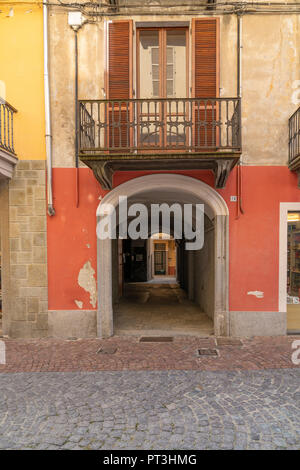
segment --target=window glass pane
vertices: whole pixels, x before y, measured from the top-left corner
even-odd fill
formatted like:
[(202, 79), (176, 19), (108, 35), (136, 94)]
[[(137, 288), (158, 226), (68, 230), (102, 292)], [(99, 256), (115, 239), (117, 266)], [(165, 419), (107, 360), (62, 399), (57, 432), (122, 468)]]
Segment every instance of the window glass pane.
[(139, 73), (140, 79), (140, 98), (152, 98), (159, 97), (159, 89), (160, 85), (159, 80), (159, 31), (140, 31), (140, 45), (139, 43), (140, 67)]
[(186, 97), (186, 89), (187, 85), (186, 72), (186, 30), (167, 30), (167, 49), (166, 53), (167, 59), (167, 97)]
[[(152, 97), (159, 97), (159, 81), (157, 80), (153, 80), (152, 85)], [(151, 107), (152, 109), (152, 106)]]
[(173, 84), (173, 80), (167, 80), (167, 97), (172, 97), (174, 93)]
[[(169, 64), (173, 64), (174, 48), (172, 47), (167, 47), (167, 63)], [(167, 33), (170, 34), (172, 33)]]
[(159, 63), (159, 48), (157, 47), (151, 47), (152, 59), (152, 63), (153, 65), (156, 64), (158, 65)]
[(174, 70), (173, 65), (167, 65), (167, 79), (169, 79), (173, 80), (174, 72)]
[(152, 68), (153, 80), (159, 80), (159, 66), (157, 65), (153, 65)]

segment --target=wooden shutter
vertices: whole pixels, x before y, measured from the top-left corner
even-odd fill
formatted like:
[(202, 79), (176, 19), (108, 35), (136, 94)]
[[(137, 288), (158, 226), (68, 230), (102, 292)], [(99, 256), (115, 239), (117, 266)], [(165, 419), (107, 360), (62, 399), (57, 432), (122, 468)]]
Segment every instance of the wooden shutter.
[[(132, 21), (122, 20), (109, 23), (109, 43), (108, 47), (109, 51), (108, 63), (107, 94), (109, 100), (127, 100), (132, 98)], [(131, 139), (131, 130), (129, 125), (131, 110), (131, 106), (125, 101), (122, 103), (109, 103), (109, 147), (129, 148)]]
[(218, 96), (218, 51), (218, 38), (219, 22), (217, 18), (212, 18), (208, 19), (193, 19), (192, 24), (193, 46), (193, 69), (194, 73), (193, 80), (193, 97), (214, 97)]
[[(219, 64), (218, 55), (219, 29), (219, 20), (216, 18), (209, 18), (205, 19), (193, 19), (192, 23), (193, 63), (193, 79), (192, 96), (195, 98), (214, 98), (218, 96), (219, 86), (218, 80), (219, 74), (218, 68)], [(207, 102), (203, 101), (195, 102), (194, 113), (194, 146), (199, 149), (204, 148), (217, 147), (218, 134), (213, 123), (217, 118), (218, 110), (218, 103), (214, 101)], [(200, 125), (203, 121), (207, 122), (206, 126)]]

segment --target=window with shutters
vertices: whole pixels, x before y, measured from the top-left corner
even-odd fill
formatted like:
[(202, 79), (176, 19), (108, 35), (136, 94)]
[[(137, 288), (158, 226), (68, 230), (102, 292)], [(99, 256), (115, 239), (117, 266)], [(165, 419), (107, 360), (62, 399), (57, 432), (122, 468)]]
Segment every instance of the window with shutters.
[[(109, 141), (113, 147), (127, 148), (132, 146), (135, 140), (137, 146), (146, 148), (176, 146), (213, 147), (217, 142), (217, 132), (214, 122), (217, 118), (217, 107), (215, 102), (196, 102), (191, 105), (184, 100), (189, 96), (189, 29), (185, 27), (137, 28), (137, 70), (136, 74), (137, 98), (149, 101), (139, 101), (135, 107), (125, 103), (113, 104), (109, 114), (112, 124), (109, 130)], [(216, 97), (217, 85), (217, 50), (216, 19), (195, 19), (192, 23), (193, 49), (192, 80), (194, 97), (211, 98)], [(109, 98), (118, 100), (131, 97), (133, 88), (132, 71), (132, 22), (118, 21), (111, 23), (109, 29), (109, 71), (108, 84)], [(136, 119), (136, 128), (134, 132), (128, 122), (134, 112)], [(160, 99), (170, 99), (170, 101), (160, 101)], [(193, 120), (193, 128), (188, 124)], [(183, 101), (174, 101), (178, 98)]]

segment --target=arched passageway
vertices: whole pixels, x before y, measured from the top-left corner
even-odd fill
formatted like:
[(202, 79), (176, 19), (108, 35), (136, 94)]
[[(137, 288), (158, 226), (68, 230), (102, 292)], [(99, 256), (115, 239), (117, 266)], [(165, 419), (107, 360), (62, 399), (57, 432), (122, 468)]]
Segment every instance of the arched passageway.
[[(103, 215), (103, 208), (105, 204), (109, 204), (118, 210), (119, 196), (127, 196), (129, 205), (142, 203), (145, 205), (166, 203), (170, 205), (174, 203), (182, 204), (204, 204), (205, 218), (204, 246), (198, 250), (186, 251), (184, 240), (176, 240), (176, 257), (177, 261), (176, 276), (173, 283), (177, 290), (177, 302), (171, 290), (169, 293), (169, 316), (172, 320), (172, 303), (177, 305), (181, 303), (183, 315), (185, 308), (190, 307), (189, 314), (192, 308), (197, 309), (199, 315), (198, 332), (192, 327), (190, 332), (185, 331), (178, 323), (181, 314), (174, 312), (173, 323), (177, 325), (177, 334), (208, 334), (209, 329), (201, 328), (201, 312), (208, 318), (213, 326), (213, 332), (217, 335), (227, 335), (229, 331), (228, 324), (228, 209), (225, 202), (217, 192), (205, 183), (187, 176), (172, 174), (155, 174), (136, 178), (119, 186), (106, 195), (99, 205), (97, 213), (98, 223)], [(117, 324), (116, 319), (120, 303), (120, 298), (126, 296), (124, 289), (124, 241), (107, 239), (103, 240), (98, 239), (98, 313), (97, 320), (98, 336), (107, 337), (112, 335)], [(148, 285), (144, 290), (141, 286), (136, 289), (136, 301), (132, 301), (135, 310), (144, 311), (146, 296), (155, 298), (154, 290), (157, 286), (152, 288)], [(143, 250), (147, 259), (149, 252), (149, 241), (141, 240), (145, 244), (140, 248), (137, 259), (141, 259)], [(149, 282), (149, 261), (140, 281)], [(148, 328), (157, 332), (159, 328)], [(160, 227), (160, 231), (165, 231), (164, 227)], [(177, 238), (176, 233), (172, 233), (175, 239)], [(149, 240), (153, 234), (149, 232)], [(160, 305), (164, 303), (162, 298)], [(157, 326), (157, 321), (153, 323)], [(145, 330), (143, 326), (143, 335)]]
[[(189, 263), (188, 253), (184, 249), (184, 243), (180, 240), (176, 240), (170, 235), (157, 233), (146, 240), (137, 240), (125, 239), (119, 246), (119, 251), (118, 255), (122, 261), (121, 269), (122, 283), (113, 307), (114, 333), (119, 336), (128, 335), (143, 336), (147, 335), (156, 336), (195, 335), (208, 336), (214, 333), (212, 315), (212, 307), (209, 312), (210, 316), (205, 314), (193, 287), (197, 283), (197, 279), (188, 280), (189, 275), (194, 276), (190, 268), (184, 270), (184, 263)], [(119, 271), (113, 268), (113, 284), (115, 275), (119, 284)], [(210, 254), (213, 260), (214, 254), (212, 245)], [(212, 282), (210, 287), (213, 291)]]

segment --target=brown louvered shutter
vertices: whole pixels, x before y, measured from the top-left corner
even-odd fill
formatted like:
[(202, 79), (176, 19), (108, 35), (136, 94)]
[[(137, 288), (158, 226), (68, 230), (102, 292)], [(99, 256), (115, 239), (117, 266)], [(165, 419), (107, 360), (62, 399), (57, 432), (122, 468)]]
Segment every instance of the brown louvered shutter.
[[(192, 24), (193, 54), (193, 98), (214, 98), (218, 96), (218, 30), (219, 26), (218, 19), (214, 18), (207, 18), (203, 19), (193, 19)], [(208, 101), (204, 100), (195, 101), (194, 128), (194, 144), (197, 149), (205, 148), (216, 147), (218, 138), (214, 121), (216, 121), (218, 113), (218, 103), (213, 100)]]
[[(108, 66), (107, 89), (109, 100), (127, 100), (132, 98), (132, 21), (122, 20), (109, 23), (109, 49)], [(129, 125), (130, 121), (131, 105), (126, 101), (122, 102), (110, 102), (109, 107), (109, 147), (122, 148), (130, 148), (131, 132)]]

